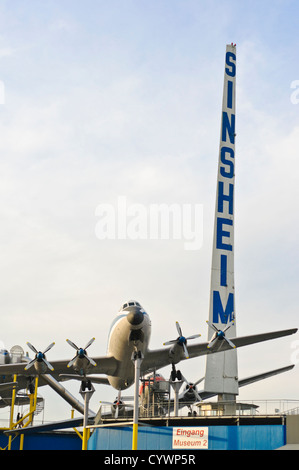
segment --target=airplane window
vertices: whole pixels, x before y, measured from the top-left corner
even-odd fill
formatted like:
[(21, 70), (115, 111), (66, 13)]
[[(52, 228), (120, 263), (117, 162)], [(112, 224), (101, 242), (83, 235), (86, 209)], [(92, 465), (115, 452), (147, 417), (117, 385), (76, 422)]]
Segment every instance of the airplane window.
[(136, 302), (136, 305), (140, 307), (140, 306), (139, 302)]
[(127, 307), (128, 305), (126, 302), (123, 306), (123, 309)]
[(134, 302), (129, 302), (129, 306), (134, 306)]

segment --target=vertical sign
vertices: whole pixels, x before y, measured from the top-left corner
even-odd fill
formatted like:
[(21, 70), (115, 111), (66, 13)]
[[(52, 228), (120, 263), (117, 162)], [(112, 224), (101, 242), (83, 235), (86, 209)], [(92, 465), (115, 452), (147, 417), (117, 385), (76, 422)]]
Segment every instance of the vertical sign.
[[(215, 325), (218, 329), (223, 330), (227, 324), (235, 320), (234, 260), (234, 214), (235, 210), (234, 203), (235, 167), (235, 121), (236, 71), (236, 49), (233, 44), (226, 47), (224, 82), (219, 153), (215, 216), (212, 261), (210, 299), (209, 321)], [(236, 351), (228, 351), (207, 357), (207, 362), (205, 384), (205, 390), (220, 393), (238, 394), (237, 371), (237, 356)], [(228, 337), (236, 337), (236, 327), (235, 322), (226, 333)], [(210, 340), (214, 331), (209, 327), (208, 340)]]

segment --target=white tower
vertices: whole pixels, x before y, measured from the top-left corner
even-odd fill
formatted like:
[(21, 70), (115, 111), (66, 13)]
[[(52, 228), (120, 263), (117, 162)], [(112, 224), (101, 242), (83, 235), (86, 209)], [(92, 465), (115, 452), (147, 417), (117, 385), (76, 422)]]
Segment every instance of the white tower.
[[(236, 74), (236, 48), (234, 44), (226, 46), (224, 83), (220, 141), (214, 232), (212, 258), (210, 298), (209, 323), (214, 325), (218, 330), (223, 331), (229, 323), (233, 322), (225, 334), (227, 338), (236, 337), (235, 289), (234, 284), (234, 210), (235, 158), (235, 118)], [(237, 351), (233, 349), (228, 351), (207, 355), (205, 382), (205, 391), (218, 394), (219, 399), (234, 399), (238, 393), (238, 374)], [(215, 331), (210, 325), (208, 331), (208, 340), (210, 340)]]

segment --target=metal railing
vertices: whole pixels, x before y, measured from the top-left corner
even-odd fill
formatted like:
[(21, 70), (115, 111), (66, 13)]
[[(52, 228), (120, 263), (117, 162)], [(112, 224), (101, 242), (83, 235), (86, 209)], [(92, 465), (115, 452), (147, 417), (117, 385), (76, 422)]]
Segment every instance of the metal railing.
[[(180, 401), (179, 408), (178, 417), (210, 417), (233, 416), (277, 416), (289, 414), (299, 414), (299, 400), (275, 399), (269, 400), (244, 400), (235, 402), (229, 401), (215, 401), (195, 403), (185, 402)], [(165, 418), (174, 416), (173, 405), (171, 400), (159, 402), (145, 406), (140, 405), (139, 412), (140, 418)], [(122, 403), (117, 410), (116, 405), (103, 405), (100, 411), (101, 419), (129, 419), (132, 415), (132, 407)]]
[[(198, 403), (182, 402), (180, 401), (178, 417), (205, 417), (244, 416), (272, 416), (295, 415), (299, 414), (299, 400), (287, 399), (253, 400), (251, 399), (234, 402), (229, 402), (205, 401)], [(173, 404), (171, 400), (160, 401), (146, 406), (140, 406), (139, 413), (140, 418), (161, 418), (174, 417)], [(129, 406), (125, 403), (119, 407), (116, 415), (116, 405), (102, 405), (99, 414), (101, 420), (111, 419), (128, 420), (132, 419), (132, 406)], [(9, 420), (9, 408), (1, 410), (0, 417), (0, 428), (6, 428)], [(41, 424), (45, 423), (44, 419), (38, 419), (34, 418), (34, 424)], [(46, 423), (51, 423), (48, 419)]]

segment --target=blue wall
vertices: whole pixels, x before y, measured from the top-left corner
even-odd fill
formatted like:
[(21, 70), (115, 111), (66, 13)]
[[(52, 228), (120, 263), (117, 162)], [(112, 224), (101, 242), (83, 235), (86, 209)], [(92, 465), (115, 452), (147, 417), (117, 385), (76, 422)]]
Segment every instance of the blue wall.
[[(26, 450), (78, 450), (82, 449), (82, 441), (76, 434), (62, 433), (36, 433), (34, 434), (30, 434), (24, 435), (24, 444), (23, 449)], [(0, 435), (0, 448), (3, 449), (7, 447), (8, 443), (8, 437), (2, 433)], [(20, 444), (20, 437), (18, 436), (12, 441), (12, 450), (19, 450)]]
[[(209, 450), (273, 450), (286, 444), (286, 430), (284, 425), (242, 425), (240, 426), (208, 426), (209, 430)], [(132, 427), (112, 428), (96, 428), (89, 441), (88, 446), (88, 450), (132, 450)], [(172, 450), (172, 427), (155, 427), (139, 426), (138, 437), (138, 450)]]
[[(243, 425), (239, 426), (208, 426), (209, 430), (209, 450), (273, 450), (286, 444), (286, 427), (282, 425)], [(40, 433), (34, 434), (26, 435), (24, 441), (24, 450), (80, 450), (82, 447), (82, 441), (77, 435), (65, 433)], [(97, 428), (90, 438), (88, 444), (88, 450), (131, 450), (132, 446), (132, 427), (112, 428)], [(155, 427), (139, 426), (138, 439), (138, 450), (172, 450), (172, 427)], [(0, 447), (5, 448), (8, 443), (8, 437), (0, 433)], [(19, 450), (19, 436), (12, 442), (12, 450)]]

